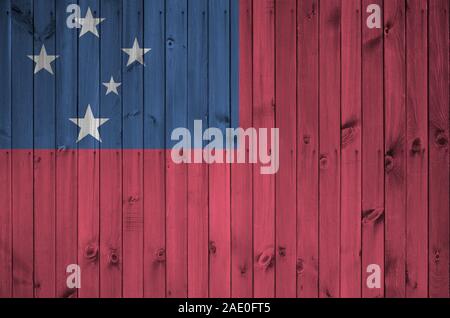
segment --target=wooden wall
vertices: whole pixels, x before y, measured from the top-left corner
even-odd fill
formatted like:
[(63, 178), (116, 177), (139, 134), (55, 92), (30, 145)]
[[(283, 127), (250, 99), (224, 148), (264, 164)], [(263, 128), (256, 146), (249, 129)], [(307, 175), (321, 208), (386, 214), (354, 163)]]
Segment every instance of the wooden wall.
[[(441, 0), (79, 0), (83, 15), (89, 5), (95, 16), (108, 17), (100, 26), (100, 39), (89, 34), (79, 38), (76, 31), (66, 28), (66, 6), (76, 0), (0, 0), (0, 271), (0, 297), (449, 297), (449, 1)], [(174, 164), (167, 139), (174, 127), (193, 127), (194, 119), (204, 119), (209, 125), (223, 129), (233, 126), (280, 129), (280, 169), (276, 175), (260, 175), (260, 164)], [(78, 128), (66, 119), (84, 115), (86, 104), (92, 104), (97, 116), (112, 118), (102, 131), (103, 143), (88, 139), (77, 145)], [(43, 43), (51, 53), (60, 55), (54, 66), (55, 76), (33, 73), (34, 63), (25, 56), (38, 52)], [(120, 48), (130, 47), (135, 37), (152, 48), (143, 65), (126, 66), (127, 57)], [(81, 290), (66, 288), (67, 264), (81, 265)], [(382, 9), (382, 28), (367, 28), (368, 5), (377, 3)], [(368, 288), (366, 283), (369, 264), (381, 266), (381, 288)], [(119, 96), (105, 96), (103, 84), (111, 74), (122, 82)]]

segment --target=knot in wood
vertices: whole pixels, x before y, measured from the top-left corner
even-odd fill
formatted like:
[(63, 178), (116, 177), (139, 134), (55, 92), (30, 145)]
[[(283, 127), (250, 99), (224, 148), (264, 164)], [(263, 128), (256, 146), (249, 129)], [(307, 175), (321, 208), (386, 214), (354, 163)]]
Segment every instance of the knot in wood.
[(323, 155), (322, 155), (319, 162), (320, 162), (320, 168), (325, 170), (326, 169), (328, 168), (328, 164), (329, 164), (327, 156)]
[(264, 269), (268, 269), (268, 268), (272, 267), (273, 263), (274, 256), (274, 252), (273, 248), (268, 248), (265, 250), (258, 256), (257, 260), (258, 266)]
[(359, 132), (359, 130), (356, 126), (356, 122), (350, 122), (350, 123), (343, 127), (341, 133), (341, 144), (344, 149), (346, 147), (353, 143), (355, 139)]
[(438, 147), (443, 148), (447, 146), (448, 144), (448, 139), (445, 133), (441, 131), (442, 132), (437, 133), (435, 139), (435, 141), (438, 146)]
[(173, 48), (175, 44), (174, 41), (175, 43), (174, 39), (170, 38), (168, 40), (167, 38), (167, 43), (166, 43), (168, 48)]
[(240, 273), (241, 275), (245, 275), (247, 272), (247, 265), (245, 264), (239, 266)]
[(285, 257), (286, 255), (286, 249), (285, 247), (279, 246), (278, 249), (278, 253), (280, 257)]
[(420, 154), (422, 150), (422, 143), (420, 138), (415, 138), (412, 144), (411, 150), (412, 154)]
[(115, 250), (111, 250), (109, 256), (109, 263), (112, 265), (117, 265), (119, 262), (119, 256)]
[(411, 280), (409, 272), (407, 268), (405, 268), (405, 281), (408, 286), (411, 284)]
[(388, 173), (392, 171), (394, 167), (394, 158), (392, 156), (388, 155), (386, 155), (385, 158), (385, 171)]
[(209, 253), (211, 254), (215, 254), (217, 250), (216, 246), (214, 241), (210, 241), (209, 244)]
[(134, 196), (130, 196), (128, 200), (129, 204), (133, 204), (137, 202), (138, 200), (139, 202), (139, 198)]
[(89, 244), (88, 244), (85, 249), (85, 258), (89, 260), (90, 261), (94, 261), (97, 259), (98, 253), (98, 249), (97, 245)]
[(434, 255), (434, 263), (437, 263), (435, 264), (439, 263), (440, 259), (440, 252), (439, 250), (435, 250)]
[(166, 258), (166, 252), (164, 248), (161, 248), (157, 250), (155, 254), (156, 261), (160, 263), (165, 262)]
[(365, 224), (375, 223), (378, 219), (382, 220), (384, 215), (384, 209), (382, 208), (375, 208), (377, 209), (372, 209), (366, 210), (362, 212), (362, 223)]
[(304, 144), (308, 145), (309, 144), (311, 143), (311, 136), (309, 135), (304, 135), (303, 140)]
[(304, 269), (304, 263), (303, 259), (299, 258), (298, 257), (296, 264), (296, 268), (297, 274), (299, 274), (303, 273)]

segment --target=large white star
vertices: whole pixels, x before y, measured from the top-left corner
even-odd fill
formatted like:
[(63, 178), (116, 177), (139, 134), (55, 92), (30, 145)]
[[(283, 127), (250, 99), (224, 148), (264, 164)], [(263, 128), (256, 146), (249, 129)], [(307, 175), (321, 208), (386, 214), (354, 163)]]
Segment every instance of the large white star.
[(77, 143), (79, 142), (87, 136), (90, 135), (102, 143), (98, 129), (98, 128), (109, 120), (108, 118), (95, 118), (92, 112), (90, 104), (88, 106), (84, 118), (70, 118), (70, 121), (79, 126), (80, 130), (78, 138)]
[(143, 65), (144, 65), (144, 61), (143, 59), (144, 55), (150, 51), (152, 49), (148, 48), (140, 48), (137, 38), (135, 38), (132, 48), (122, 48), (123, 51), (129, 55), (127, 66), (129, 66), (135, 62), (136, 61)]
[(112, 75), (110, 81), (111, 82), (102, 83), (107, 89), (106, 95), (110, 94), (111, 93), (116, 93), (114, 94), (119, 95), (117, 88), (122, 85), (120, 84), (122, 83), (116, 83), (113, 78)]
[(28, 57), (36, 63), (34, 71), (34, 75), (43, 69), (44, 69), (50, 73), (50, 74), (54, 74), (52, 69), (51, 64), (55, 59), (59, 57), (58, 55), (48, 55), (44, 44), (42, 47), (39, 55), (28, 55)]
[(93, 34), (97, 37), (99, 37), (97, 26), (99, 24), (105, 20), (104, 18), (94, 18), (93, 16), (90, 8), (88, 8), (85, 18), (79, 18), (77, 22), (81, 25), (81, 29), (79, 37), (81, 37), (88, 32), (94, 33)]

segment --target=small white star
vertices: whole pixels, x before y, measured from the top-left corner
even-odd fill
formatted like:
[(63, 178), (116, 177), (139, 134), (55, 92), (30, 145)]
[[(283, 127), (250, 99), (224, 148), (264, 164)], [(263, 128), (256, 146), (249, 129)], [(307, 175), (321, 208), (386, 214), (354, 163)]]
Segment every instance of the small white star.
[(34, 74), (38, 73), (40, 70), (44, 69), (53, 75), (54, 74), (52, 69), (51, 64), (55, 59), (59, 57), (58, 55), (48, 55), (44, 44), (42, 47), (39, 55), (28, 55), (28, 57), (36, 63), (34, 71)]
[(93, 34), (97, 37), (99, 37), (97, 26), (99, 24), (105, 20), (104, 18), (94, 18), (93, 16), (90, 8), (88, 8), (85, 18), (79, 18), (77, 22), (81, 25), (81, 29), (79, 37), (81, 38), (82, 36), (88, 32), (94, 33)]
[(151, 50), (150, 48), (140, 48), (137, 38), (135, 38), (132, 48), (122, 48), (123, 51), (129, 55), (127, 66), (129, 66), (135, 62), (136, 61), (143, 65), (144, 65), (143, 56)]
[(117, 88), (121, 86), (121, 83), (116, 83), (113, 78), (112, 75), (110, 81), (102, 84), (107, 88), (106, 96), (107, 95), (111, 93), (115, 93), (113, 94), (119, 95)]
[(71, 118), (70, 121), (79, 126), (80, 130), (78, 138), (77, 143), (79, 142), (87, 136), (90, 135), (102, 143), (98, 129), (98, 128), (109, 120), (108, 118), (95, 118), (92, 112), (90, 104), (88, 106), (84, 118)]

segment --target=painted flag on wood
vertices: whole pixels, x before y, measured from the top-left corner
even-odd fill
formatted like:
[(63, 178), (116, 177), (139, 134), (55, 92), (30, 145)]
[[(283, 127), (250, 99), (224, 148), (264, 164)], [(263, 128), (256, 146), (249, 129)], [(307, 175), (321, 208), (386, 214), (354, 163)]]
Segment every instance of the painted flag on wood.
[[(66, 265), (81, 264), (83, 286), (77, 296), (134, 296), (164, 296), (167, 271), (167, 295), (187, 297), (188, 208), (197, 225), (190, 223), (189, 236), (202, 238), (200, 245), (189, 248), (193, 254), (197, 249), (199, 268), (191, 270), (199, 285), (190, 284), (191, 294), (207, 296), (208, 250), (208, 167), (188, 169), (170, 162), (171, 132), (178, 127), (192, 128), (195, 120), (202, 120), (205, 127), (229, 128), (238, 122), (239, 9), (237, 0), (225, 0), (210, 2), (205, 0), (183, 1), (100, 1), (10, 0), (1, 2), (1, 64), (6, 80), (2, 81), (1, 126), (2, 178), (7, 189), (2, 196), (2, 296), (68, 296), (77, 292), (66, 288)], [(229, 174), (217, 167), (216, 178), (224, 183), (216, 186), (218, 203), (210, 202), (211, 207), (217, 210), (219, 224), (231, 212), (220, 203), (229, 200)], [(198, 195), (198, 202), (187, 202), (188, 190)], [(225, 250), (219, 254), (224, 264), (230, 259)], [(230, 290), (227, 283), (217, 292), (225, 295)], [(229, 235), (216, 240), (225, 246)]]
[[(449, 297), (449, 2), (445, 0), (0, 0), (0, 297)], [(245, 159), (252, 157), (251, 136), (234, 148), (224, 143), (229, 129), (254, 129), (259, 134), (277, 127), (280, 142), (265, 149), (257, 142), (256, 162), (207, 162), (203, 147), (209, 142), (219, 141), (202, 134), (210, 127), (223, 136), (222, 146), (214, 149), (221, 155), (243, 151)], [(172, 150), (180, 139), (177, 127), (193, 133), (189, 150), (200, 162), (176, 163)], [(280, 166), (273, 174), (262, 174), (265, 153)], [(194, 140), (199, 120), (201, 141)]]

